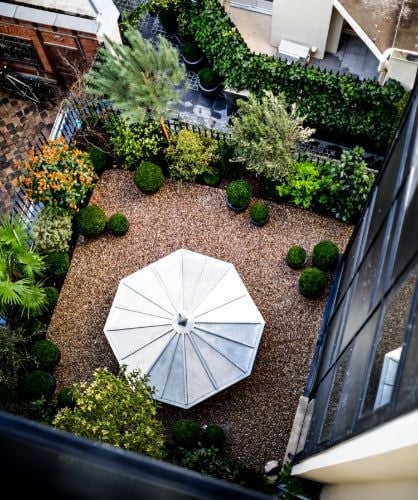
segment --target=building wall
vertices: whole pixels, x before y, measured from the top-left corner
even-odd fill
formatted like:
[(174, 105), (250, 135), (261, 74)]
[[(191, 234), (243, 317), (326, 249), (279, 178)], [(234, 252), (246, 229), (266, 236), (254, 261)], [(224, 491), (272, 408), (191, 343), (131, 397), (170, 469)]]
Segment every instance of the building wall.
[(311, 47), (317, 47), (315, 57), (320, 58), (324, 57), (333, 7), (333, 0), (292, 0), (290, 9), (288, 0), (273, 0), (273, 9), (271, 35), (271, 44), (277, 47), (282, 39), (287, 40)]
[(386, 500), (400, 499), (405, 500), (417, 500), (418, 481), (414, 480), (408, 481), (387, 481), (363, 483), (356, 483), (336, 485), (328, 485), (324, 486), (321, 492), (321, 500), (369, 500), (373, 499)]
[(328, 35), (326, 47), (326, 51), (330, 53), (335, 54), (338, 50), (344, 19), (334, 7), (332, 14)]
[(397, 80), (403, 85), (405, 89), (409, 91), (413, 88), (416, 77), (418, 65), (416, 62), (409, 61), (404, 58), (399, 58), (393, 55), (389, 60), (387, 65), (388, 69), (385, 80), (392, 78)]

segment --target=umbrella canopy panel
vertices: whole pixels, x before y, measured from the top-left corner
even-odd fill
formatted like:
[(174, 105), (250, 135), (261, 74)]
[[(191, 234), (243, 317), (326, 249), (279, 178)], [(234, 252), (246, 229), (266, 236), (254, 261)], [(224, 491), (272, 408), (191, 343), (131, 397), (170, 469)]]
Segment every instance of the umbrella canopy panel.
[(207, 398), (250, 375), (264, 326), (264, 321), (233, 265), (201, 254), (181, 249), (121, 280), (104, 328), (105, 334), (119, 363), (126, 366), (128, 371), (139, 369), (150, 377), (150, 383), (155, 389), (154, 399), (185, 408), (189, 408)]

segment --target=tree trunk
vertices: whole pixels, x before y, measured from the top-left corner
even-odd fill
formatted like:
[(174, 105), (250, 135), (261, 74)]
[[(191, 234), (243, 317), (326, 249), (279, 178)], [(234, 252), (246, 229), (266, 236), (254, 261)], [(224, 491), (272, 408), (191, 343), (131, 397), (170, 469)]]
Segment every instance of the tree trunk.
[(165, 122), (163, 118), (160, 118), (159, 123), (163, 133), (166, 139), (168, 144), (171, 144), (171, 135), (170, 131)]

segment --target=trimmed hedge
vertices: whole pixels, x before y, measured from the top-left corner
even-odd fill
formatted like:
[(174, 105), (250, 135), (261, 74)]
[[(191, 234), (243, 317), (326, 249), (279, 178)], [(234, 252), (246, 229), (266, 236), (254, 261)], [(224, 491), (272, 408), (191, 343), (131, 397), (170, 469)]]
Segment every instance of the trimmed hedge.
[(398, 106), (406, 93), (398, 81), (391, 80), (381, 87), (377, 82), (369, 80), (360, 81), (351, 75), (330, 73), (313, 66), (305, 67), (260, 54), (256, 55), (252, 53), (231, 21), (220, 2), (216, 0), (199, 0), (181, 14), (181, 23), (194, 39), (215, 71), (223, 80), (225, 85), (238, 90), (247, 89), (259, 95), (265, 90), (271, 90), (275, 93), (284, 92), (289, 105), (297, 101), (300, 115), (306, 117), (306, 124), (336, 136), (346, 137), (350, 135), (353, 143), (362, 144), (366, 142), (377, 145), (382, 153), (389, 143), (397, 126)]
[(43, 397), (49, 399), (52, 395), (55, 389), (56, 383), (54, 376), (50, 373), (40, 370), (34, 370), (26, 373), (23, 377), (20, 384), (20, 391), (25, 398), (29, 400), (37, 400)]
[(148, 194), (152, 194), (158, 191), (164, 182), (164, 176), (161, 168), (157, 165), (151, 162), (143, 161), (140, 165), (135, 172), (134, 177), (134, 181), (136, 185), (143, 193)]
[(196, 446), (199, 438), (199, 428), (196, 422), (189, 419), (180, 419), (173, 424), (171, 433), (174, 444), (181, 447), (190, 448)]
[(29, 351), (31, 356), (36, 363), (39, 370), (48, 371), (52, 371), (59, 362), (61, 358), (61, 353), (58, 347), (52, 342), (48, 340), (39, 340), (33, 344)]
[(201, 439), (203, 446), (208, 448), (212, 446), (216, 448), (221, 449), (225, 443), (226, 439), (225, 433), (221, 426), (214, 424), (209, 424), (203, 431)]
[(127, 233), (129, 227), (129, 223), (125, 215), (121, 213), (114, 213), (109, 219), (107, 223), (107, 227), (112, 234), (116, 236), (121, 236)]
[(325, 288), (326, 282), (326, 274), (322, 270), (315, 268), (308, 268), (303, 271), (300, 275), (299, 280), (299, 289), (302, 295), (308, 298), (316, 298), (320, 296), (323, 292)]
[(286, 261), (290, 268), (297, 269), (301, 269), (305, 264), (307, 256), (305, 249), (300, 246), (295, 245), (290, 248), (287, 254)]
[(81, 234), (87, 237), (96, 237), (100, 235), (104, 230), (106, 226), (106, 217), (103, 209), (96, 205), (94, 204), (88, 206), (81, 209), (78, 215), (77, 220), (77, 227)]
[(48, 254), (44, 257), (44, 261), (46, 265), (46, 272), (50, 277), (55, 278), (60, 277), (65, 275), (68, 270), (70, 263), (70, 258), (68, 253), (64, 252), (60, 252), (56, 251)]
[(315, 267), (324, 271), (330, 271), (334, 269), (337, 263), (339, 255), (339, 249), (336, 244), (329, 240), (320, 241), (314, 248), (312, 260)]

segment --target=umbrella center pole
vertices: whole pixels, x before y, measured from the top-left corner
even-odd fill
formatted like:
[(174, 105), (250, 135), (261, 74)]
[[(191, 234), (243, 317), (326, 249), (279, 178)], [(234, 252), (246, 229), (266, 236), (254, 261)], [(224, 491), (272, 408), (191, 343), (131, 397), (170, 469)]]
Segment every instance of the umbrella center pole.
[(176, 314), (173, 319), (173, 323), (172, 323), (174, 330), (178, 333), (190, 333), (194, 325), (194, 318), (191, 317), (187, 312), (183, 311), (181, 311)]

